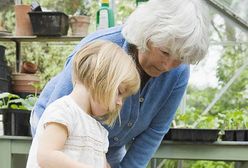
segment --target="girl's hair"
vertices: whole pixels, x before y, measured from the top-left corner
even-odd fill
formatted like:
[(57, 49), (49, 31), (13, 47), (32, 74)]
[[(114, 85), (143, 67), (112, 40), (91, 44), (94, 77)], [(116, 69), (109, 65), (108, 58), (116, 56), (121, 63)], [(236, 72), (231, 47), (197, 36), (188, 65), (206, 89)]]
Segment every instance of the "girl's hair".
[(206, 54), (208, 49), (209, 41), (209, 36), (208, 27), (209, 23), (208, 16), (207, 4), (201, 0), (152, 0), (140, 5), (129, 17), (124, 25), (122, 32), (123, 36), (128, 42), (137, 46), (141, 51), (149, 50), (147, 45), (150, 40), (155, 47), (165, 48), (171, 56), (175, 57), (183, 62), (183, 63), (192, 64), (198, 63)]
[(121, 86), (124, 98), (133, 94), (139, 89), (140, 83), (140, 78), (134, 62), (131, 56), (127, 55), (123, 49), (117, 45), (111, 42), (107, 41), (98, 40), (90, 43), (85, 46), (78, 51), (73, 61), (73, 72), (72, 77), (73, 83), (80, 82), (87, 88), (91, 95), (93, 99), (104, 107), (109, 110), (107, 115), (104, 118), (104, 123), (108, 125), (113, 125), (119, 113), (120, 109), (116, 104), (116, 97), (118, 94), (118, 88)]

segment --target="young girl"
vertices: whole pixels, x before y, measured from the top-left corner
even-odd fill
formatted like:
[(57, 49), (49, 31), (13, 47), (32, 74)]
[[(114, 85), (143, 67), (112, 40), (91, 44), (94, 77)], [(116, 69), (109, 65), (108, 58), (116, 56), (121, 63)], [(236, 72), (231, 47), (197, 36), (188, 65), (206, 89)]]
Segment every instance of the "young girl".
[(49, 167), (61, 168), (65, 167), (82, 168), (104, 168), (108, 167), (105, 155), (108, 149), (108, 132), (101, 124), (113, 125), (119, 113), (120, 108), (125, 98), (133, 94), (139, 89), (140, 83), (139, 74), (133, 61), (119, 46), (111, 42), (103, 41), (96, 41), (90, 43), (78, 51), (73, 61), (73, 70), (72, 79), (74, 88), (70, 94), (59, 99), (49, 105), (42, 116), (39, 122), (36, 134), (32, 143), (27, 164), (27, 168), (35, 168), (40, 167), (44, 168)]

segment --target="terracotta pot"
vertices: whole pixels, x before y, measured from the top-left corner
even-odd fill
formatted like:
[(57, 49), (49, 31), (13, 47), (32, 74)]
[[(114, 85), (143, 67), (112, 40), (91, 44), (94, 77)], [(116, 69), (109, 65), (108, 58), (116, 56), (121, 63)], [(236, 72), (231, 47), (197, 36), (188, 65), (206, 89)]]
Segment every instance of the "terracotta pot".
[(29, 12), (31, 11), (31, 7), (28, 5), (15, 5), (15, 16), (16, 20), (15, 31), (15, 35), (18, 36), (29, 36), (33, 35), (32, 27), (30, 19), (28, 13)]
[(38, 76), (33, 74), (17, 73), (13, 73), (12, 76), (12, 85), (11, 87), (13, 92), (18, 93), (39, 93), (40, 91), (41, 90), (37, 90), (33, 85), (34, 84), (38, 84), (40, 81)]
[(25, 61), (22, 63), (21, 72), (22, 73), (35, 74), (37, 72), (38, 68), (37, 64), (32, 63), (32, 62)]
[(69, 20), (70, 25), (72, 33), (72, 36), (86, 36), (88, 33), (88, 29), (90, 22), (90, 17), (82, 15), (78, 16), (71, 16)]

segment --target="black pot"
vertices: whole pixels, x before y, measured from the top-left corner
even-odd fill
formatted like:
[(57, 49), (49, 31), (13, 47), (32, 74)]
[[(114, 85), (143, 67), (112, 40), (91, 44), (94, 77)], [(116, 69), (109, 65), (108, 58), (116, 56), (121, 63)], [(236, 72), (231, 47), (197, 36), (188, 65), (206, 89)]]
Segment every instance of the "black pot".
[(218, 137), (219, 129), (199, 129), (181, 128), (171, 128), (167, 134), (165, 135), (164, 140), (182, 141), (196, 141), (211, 142), (216, 141)]
[(4, 79), (8, 79), (7, 78), (9, 75), (8, 66), (7, 68), (7, 63), (1, 63), (0, 61), (0, 78)]
[(248, 130), (225, 130), (225, 134), (222, 136), (222, 140), (225, 141), (248, 141)]
[(6, 50), (5, 46), (0, 45), (0, 63), (6, 62), (5, 57), (5, 48)]
[(3, 123), (4, 135), (23, 136), (31, 136), (30, 126), (29, 121), (30, 115), (30, 111), (26, 110), (10, 109), (1, 109), (3, 116)]
[(225, 132), (223, 136), (222, 135), (222, 140), (225, 141), (235, 141), (235, 130), (225, 130)]
[(246, 133), (246, 130), (237, 130), (235, 131), (236, 133), (236, 141), (245, 141), (246, 134), (245, 136)]
[(0, 93), (4, 92), (8, 92), (10, 89), (10, 83), (8, 79), (6, 79), (0, 78)]

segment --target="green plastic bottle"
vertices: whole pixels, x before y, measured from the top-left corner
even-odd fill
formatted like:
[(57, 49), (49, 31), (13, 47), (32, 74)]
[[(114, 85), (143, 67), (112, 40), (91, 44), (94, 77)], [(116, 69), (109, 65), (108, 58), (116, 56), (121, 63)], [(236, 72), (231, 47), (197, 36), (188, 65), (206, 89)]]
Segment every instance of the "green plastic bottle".
[(101, 6), (99, 10), (97, 11), (96, 18), (96, 25), (97, 29), (103, 29), (107, 28), (112, 27), (115, 25), (114, 19), (114, 15), (113, 11), (109, 6), (109, 0), (101, 0)]

